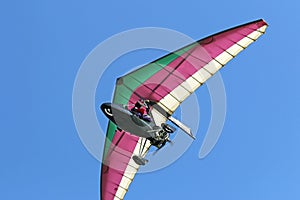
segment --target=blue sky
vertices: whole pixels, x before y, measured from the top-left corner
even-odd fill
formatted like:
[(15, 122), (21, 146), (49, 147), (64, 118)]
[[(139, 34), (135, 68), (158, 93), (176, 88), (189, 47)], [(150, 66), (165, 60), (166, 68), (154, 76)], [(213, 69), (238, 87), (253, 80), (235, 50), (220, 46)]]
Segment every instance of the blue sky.
[[(89, 1), (12, 1), (1, 4), (1, 75), (0, 84), (1, 92), (0, 199), (14, 200), (18, 199), (43, 200), (86, 199), (90, 200), (99, 199), (99, 175), (100, 163), (89, 154), (82, 144), (77, 134), (72, 115), (72, 90), (77, 71), (84, 59), (95, 46), (114, 34), (133, 28), (153, 26), (174, 29), (197, 39), (230, 27), (263, 17), (270, 25), (265, 35), (238, 56), (221, 71), (226, 89), (227, 97), (227, 117), (221, 138), (209, 156), (202, 160), (198, 160), (198, 152), (209, 121), (210, 105), (207, 87), (201, 87), (196, 94), (201, 100), (201, 127), (199, 133), (200, 137), (183, 156), (172, 165), (162, 170), (137, 176), (131, 186), (126, 199), (152, 199), (155, 193), (156, 199), (230, 199), (259, 200), (300, 199), (300, 163), (299, 158), (300, 144), (300, 101), (298, 76), (300, 72), (298, 59), (300, 55), (298, 33), (300, 29), (299, 2), (288, 0), (283, 2), (271, 1), (258, 1), (246, 2), (234, 0), (214, 2), (186, 1), (118, 1), (102, 2), (93, 0)], [(145, 55), (141, 52), (121, 59), (123, 65), (142, 64), (160, 56), (164, 52), (150, 51)], [(101, 97), (109, 100), (110, 96)]]

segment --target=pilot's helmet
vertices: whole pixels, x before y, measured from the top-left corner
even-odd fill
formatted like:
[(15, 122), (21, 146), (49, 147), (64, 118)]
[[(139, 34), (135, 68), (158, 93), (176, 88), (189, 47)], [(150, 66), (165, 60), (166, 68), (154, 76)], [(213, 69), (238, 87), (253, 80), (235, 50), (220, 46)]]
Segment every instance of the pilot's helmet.
[(140, 108), (143, 104), (144, 103), (140, 100), (138, 100), (135, 104), (136, 107)]

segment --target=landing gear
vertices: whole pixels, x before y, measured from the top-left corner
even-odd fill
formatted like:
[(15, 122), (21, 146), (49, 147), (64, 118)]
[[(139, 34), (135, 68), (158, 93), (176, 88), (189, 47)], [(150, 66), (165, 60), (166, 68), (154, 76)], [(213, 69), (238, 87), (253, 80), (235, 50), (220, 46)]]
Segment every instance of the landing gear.
[(146, 138), (142, 138), (141, 141), (139, 152), (139, 155), (134, 155), (132, 158), (136, 164), (140, 165), (144, 165), (148, 163), (148, 160), (144, 158), (147, 151), (146, 151), (143, 153), (144, 150), (146, 145), (147, 140)]
[(155, 146), (157, 148), (156, 152), (166, 145), (167, 141), (168, 142), (172, 144), (172, 142), (169, 138), (170, 134), (174, 132), (175, 132), (176, 129), (170, 125), (166, 124), (167, 123), (162, 123), (160, 128), (159, 125), (155, 131), (155, 136), (153, 137), (143, 138), (141, 141), (139, 152), (139, 155), (135, 155), (132, 157), (135, 163), (139, 165), (144, 165), (148, 163), (148, 160), (144, 158), (147, 151), (144, 152), (144, 150), (147, 140), (149, 140), (151, 145)]
[(159, 149), (163, 147), (166, 143), (169, 138), (169, 133), (165, 132), (167, 131), (161, 130), (157, 132), (157, 136), (153, 138), (148, 138), (151, 144), (152, 145), (158, 148)]

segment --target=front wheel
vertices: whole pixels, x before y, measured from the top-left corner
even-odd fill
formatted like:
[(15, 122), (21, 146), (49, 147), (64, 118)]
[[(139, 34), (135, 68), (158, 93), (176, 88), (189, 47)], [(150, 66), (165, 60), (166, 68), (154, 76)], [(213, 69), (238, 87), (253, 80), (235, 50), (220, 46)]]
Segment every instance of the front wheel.
[(135, 155), (132, 157), (135, 163), (139, 165), (144, 165), (148, 163), (148, 160), (139, 155), (140, 156), (137, 155)]

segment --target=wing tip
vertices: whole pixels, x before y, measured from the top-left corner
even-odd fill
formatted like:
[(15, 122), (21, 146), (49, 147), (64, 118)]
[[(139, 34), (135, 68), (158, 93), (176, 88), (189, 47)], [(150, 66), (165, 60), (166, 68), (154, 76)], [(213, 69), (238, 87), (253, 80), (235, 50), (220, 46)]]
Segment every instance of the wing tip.
[(262, 18), (259, 19), (252, 22), (259, 24), (261, 26), (266, 26), (264, 25), (269, 26), (267, 22), (265, 22), (267, 21)]
[(123, 77), (118, 77), (116, 80), (116, 84), (119, 85), (123, 84)]
[(267, 25), (268, 27), (268, 23), (266, 21), (266, 19), (265, 21), (262, 17), (260, 20), (262, 23), (262, 25)]

